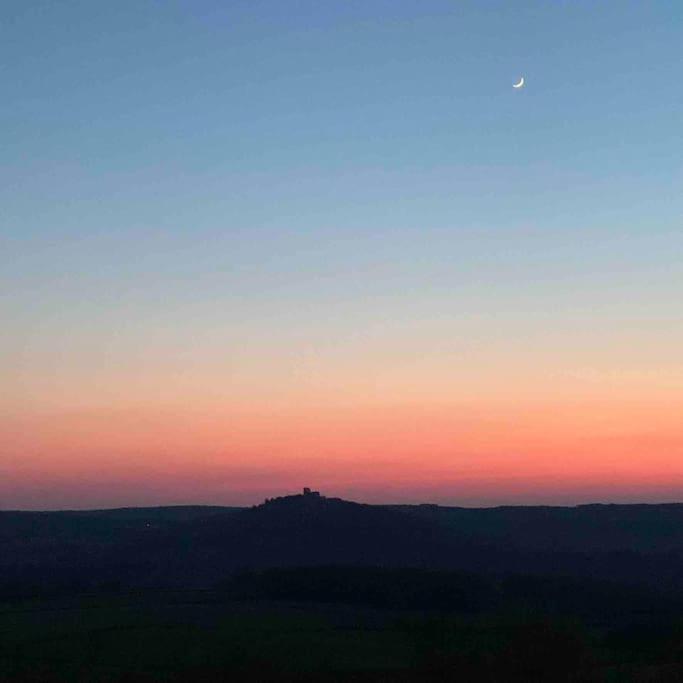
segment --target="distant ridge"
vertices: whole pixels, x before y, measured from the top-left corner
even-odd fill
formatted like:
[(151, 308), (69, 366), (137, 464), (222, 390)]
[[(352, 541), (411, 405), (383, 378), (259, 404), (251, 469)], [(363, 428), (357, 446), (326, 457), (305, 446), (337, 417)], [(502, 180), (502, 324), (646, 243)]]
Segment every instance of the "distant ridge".
[(0, 512), (0, 591), (12, 593), (19, 586), (64, 586), (92, 588), (107, 584), (131, 587), (210, 587), (231, 573), (246, 568), (293, 567), (334, 565), (445, 569), (497, 575), (508, 573), (611, 579), (683, 590), (683, 504), (646, 505), (591, 504), (574, 507), (528, 506), (522, 507), (468, 508), (433, 505), (371, 505), (325, 496), (307, 489), (302, 493), (271, 498), (247, 509), (212, 506), (177, 506), (53, 512)]

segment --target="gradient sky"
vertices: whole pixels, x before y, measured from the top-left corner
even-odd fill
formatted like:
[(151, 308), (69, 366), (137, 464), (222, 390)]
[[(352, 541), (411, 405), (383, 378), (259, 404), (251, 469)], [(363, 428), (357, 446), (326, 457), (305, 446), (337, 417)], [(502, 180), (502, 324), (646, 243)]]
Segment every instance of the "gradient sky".
[[(424, 501), (468, 505), (682, 500), (683, 484), (683, 6), (680, 2), (288, 1), (4, 1), (0, 16), (0, 508), (40, 509), (188, 503), (249, 504), (305, 486), (364, 501)], [(510, 87), (523, 74), (525, 89)]]

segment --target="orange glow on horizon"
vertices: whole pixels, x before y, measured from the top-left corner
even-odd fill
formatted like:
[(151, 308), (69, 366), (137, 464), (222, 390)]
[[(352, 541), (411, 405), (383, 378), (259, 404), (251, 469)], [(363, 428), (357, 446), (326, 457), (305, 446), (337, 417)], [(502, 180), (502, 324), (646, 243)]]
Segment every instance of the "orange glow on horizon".
[(2, 498), (27, 495), (32, 486), (46, 492), (61, 491), (56, 500), (72, 500), (75, 507), (97, 493), (99, 500), (144, 505), (146, 501), (207, 503), (258, 502), (261, 496), (298, 488), (303, 480), (331, 494), (353, 495), (375, 501), (410, 500), (481, 503), (594, 499), (598, 501), (632, 494), (670, 498), (683, 489), (683, 426), (679, 421), (680, 407), (669, 402), (597, 401), (571, 403), (477, 403), (454, 405), (301, 406), (257, 411), (252, 408), (184, 411), (176, 409), (82, 410), (8, 416), (1, 421), (3, 447), (12, 468), (4, 473)]

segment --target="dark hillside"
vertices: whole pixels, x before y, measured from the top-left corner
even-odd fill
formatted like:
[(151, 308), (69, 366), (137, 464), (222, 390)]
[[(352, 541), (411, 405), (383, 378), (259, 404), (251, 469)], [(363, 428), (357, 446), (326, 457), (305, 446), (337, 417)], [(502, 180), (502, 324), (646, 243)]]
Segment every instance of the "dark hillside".
[(417, 517), (447, 525), (453, 532), (483, 542), (525, 550), (573, 552), (612, 551), (664, 552), (680, 550), (683, 546), (683, 504), (635, 505), (593, 504), (573, 507), (529, 506), (509, 506), (490, 508), (465, 508), (430, 505), (392, 506), (392, 509), (400, 510)]
[(583, 506), (575, 508), (536, 507), (473, 509), (426, 506), (373, 506), (310, 494), (276, 498), (253, 508), (183, 507), (37, 513), (0, 512), (0, 590), (6, 595), (54, 590), (169, 587), (208, 588), (236, 570), (333, 565), (447, 569), (492, 576), (523, 575), (587, 578), (646, 585), (677, 592), (683, 589), (683, 505)]

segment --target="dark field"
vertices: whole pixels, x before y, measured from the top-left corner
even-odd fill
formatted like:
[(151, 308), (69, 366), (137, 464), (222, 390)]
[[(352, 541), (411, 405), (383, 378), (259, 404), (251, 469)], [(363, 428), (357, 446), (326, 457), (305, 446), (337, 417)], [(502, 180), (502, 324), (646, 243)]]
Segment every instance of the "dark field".
[(0, 607), (0, 676), (3, 681), (311, 681), (463, 681), (680, 681), (683, 676), (683, 623), (660, 602), (650, 614), (580, 617), (547, 613), (518, 603), (480, 613), (464, 613), (450, 609), (396, 609), (285, 600), (233, 600), (222, 591), (182, 591), (76, 596), (5, 604)]
[(0, 612), (2, 635), (2, 680), (108, 681), (205, 680), (223, 680), (225, 675), (236, 676), (290, 680), (299, 675), (404, 669), (410, 664), (402, 633), (396, 630), (393, 615), (355, 608), (313, 606), (307, 605), (227, 602), (212, 593), (185, 593), (130, 595), (115, 597), (84, 597), (3, 606)]

